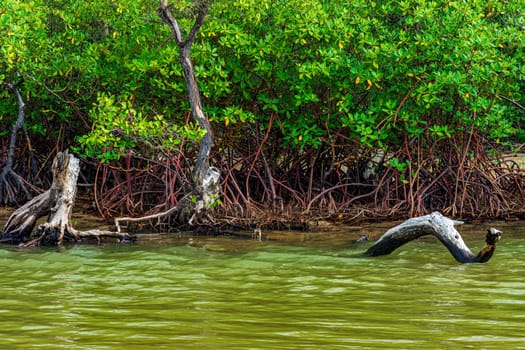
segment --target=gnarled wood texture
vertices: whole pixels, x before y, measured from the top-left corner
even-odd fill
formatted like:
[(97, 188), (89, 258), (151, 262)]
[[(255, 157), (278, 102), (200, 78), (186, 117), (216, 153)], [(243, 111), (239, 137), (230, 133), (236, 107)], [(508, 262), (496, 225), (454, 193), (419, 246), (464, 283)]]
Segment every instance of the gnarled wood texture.
[[(104, 236), (116, 237), (122, 240), (133, 239), (126, 233), (114, 232), (101, 230), (79, 231), (73, 228), (71, 222), (71, 215), (75, 200), (77, 188), (77, 181), (80, 170), (79, 159), (65, 152), (58, 153), (53, 162), (52, 168), (53, 176), (53, 183), (49, 189), (13, 212), (8, 220), (0, 237), (0, 242), (19, 243), (24, 246), (39, 244), (43, 241), (47, 244), (62, 244), (64, 240), (79, 242), (82, 237), (93, 237), (98, 240)], [(37, 220), (45, 215), (49, 215), (47, 221), (39, 226), (33, 237), (31, 234)]]
[(499, 240), (502, 232), (494, 228), (489, 229), (486, 236), (486, 244), (477, 255), (474, 255), (464, 242), (460, 234), (454, 226), (463, 223), (444, 216), (440, 212), (435, 212), (427, 215), (409, 219), (401, 224), (390, 229), (371, 247), (365, 253), (366, 256), (377, 256), (389, 254), (401, 246), (424, 235), (434, 235), (443, 243), (457, 261), (462, 263), (485, 262), (491, 258), (495, 250), (496, 244)]

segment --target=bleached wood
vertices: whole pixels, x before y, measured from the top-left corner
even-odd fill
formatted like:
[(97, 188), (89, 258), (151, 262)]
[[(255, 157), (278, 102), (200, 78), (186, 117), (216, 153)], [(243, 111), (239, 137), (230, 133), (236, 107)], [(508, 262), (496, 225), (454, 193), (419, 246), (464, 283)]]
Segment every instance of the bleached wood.
[(379, 256), (389, 254), (401, 246), (424, 235), (433, 235), (439, 239), (446, 247), (457, 261), (462, 263), (477, 262), (487, 262), (492, 256), (497, 242), (501, 235), (501, 231), (494, 228), (489, 229), (486, 238), (486, 246), (475, 256), (465, 243), (460, 233), (456, 230), (455, 225), (461, 225), (463, 222), (450, 219), (438, 212), (433, 213), (423, 216), (412, 218), (390, 229), (371, 247), (365, 253), (366, 256)]
[[(61, 245), (65, 238), (69, 241), (80, 241), (81, 238), (92, 237), (98, 240), (102, 237), (115, 237), (121, 240), (133, 238), (126, 233), (98, 230), (80, 231), (73, 228), (71, 221), (71, 216), (75, 201), (77, 189), (77, 181), (80, 170), (80, 160), (67, 152), (58, 152), (52, 164), (53, 180), (51, 187), (45, 192), (31, 200), (13, 212), (8, 220), (0, 237), (0, 241), (4, 242), (19, 243), (24, 246), (34, 245), (44, 241), (49, 244)], [(31, 235), (37, 220), (47, 215), (47, 221), (39, 226), (33, 237)]]

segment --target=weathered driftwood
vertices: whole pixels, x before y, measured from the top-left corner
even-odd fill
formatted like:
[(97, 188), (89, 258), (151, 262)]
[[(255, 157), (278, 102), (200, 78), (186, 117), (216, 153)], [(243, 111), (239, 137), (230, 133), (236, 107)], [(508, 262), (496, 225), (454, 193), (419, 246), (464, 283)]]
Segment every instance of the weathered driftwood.
[[(13, 212), (5, 225), (0, 238), (0, 242), (17, 243), (26, 246), (39, 244), (43, 242), (47, 244), (62, 244), (64, 240), (77, 242), (86, 237), (92, 237), (98, 240), (105, 236), (118, 238), (122, 240), (133, 239), (126, 233), (97, 230), (80, 231), (73, 228), (71, 222), (71, 215), (75, 200), (77, 188), (77, 180), (80, 170), (79, 160), (66, 152), (58, 153), (53, 162), (52, 168), (53, 176), (53, 182), (50, 188)], [(33, 236), (30, 236), (38, 219), (48, 214), (48, 220), (40, 225)]]
[(427, 215), (409, 219), (401, 224), (390, 229), (371, 247), (365, 253), (366, 256), (377, 256), (389, 254), (399, 247), (424, 235), (434, 235), (444, 244), (457, 261), (462, 263), (485, 262), (491, 258), (495, 250), (496, 244), (499, 240), (502, 232), (494, 228), (489, 229), (486, 236), (486, 244), (477, 255), (474, 255), (464, 242), (459, 232), (455, 229), (454, 225), (462, 224), (464, 222), (453, 220), (437, 212)]

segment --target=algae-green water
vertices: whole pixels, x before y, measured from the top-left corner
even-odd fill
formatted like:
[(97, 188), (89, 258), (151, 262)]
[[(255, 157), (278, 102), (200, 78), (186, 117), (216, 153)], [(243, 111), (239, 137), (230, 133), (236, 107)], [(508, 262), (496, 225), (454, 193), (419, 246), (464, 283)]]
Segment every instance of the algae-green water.
[[(128, 244), (80, 245), (63, 248), (0, 248), (0, 348), (5, 349), (429, 349), (525, 349), (525, 225), (520, 225), (505, 233), (492, 260), (485, 264), (458, 264), (438, 241), (432, 238), (411, 242), (385, 257), (365, 258), (360, 255), (372, 242), (358, 244), (340, 235), (335, 239), (324, 233), (303, 233), (300, 240), (274, 241), (241, 240), (223, 237), (171, 237), (160, 242)], [(465, 240), (476, 252), (483, 244), (482, 233)]]

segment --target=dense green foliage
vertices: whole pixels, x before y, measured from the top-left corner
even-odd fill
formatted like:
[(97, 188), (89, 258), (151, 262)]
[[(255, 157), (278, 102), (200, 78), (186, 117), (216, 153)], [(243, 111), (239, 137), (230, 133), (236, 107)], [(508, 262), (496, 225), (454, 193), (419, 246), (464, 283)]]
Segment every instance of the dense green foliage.
[[(505, 97), (524, 105), (524, 20), (521, 2), (451, 1), (284, 1), (234, 1), (224, 5), (217, 5), (214, 17), (204, 30), (208, 39), (203, 46), (208, 54), (213, 53), (217, 58), (207, 62), (205, 70), (218, 81), (206, 88), (216, 101), (227, 101), (259, 116), (270, 113), (278, 113), (285, 139), (293, 143), (317, 146), (334, 130), (343, 130), (352, 139), (369, 146), (396, 145), (401, 132), (414, 137), (429, 132), (433, 138), (452, 137), (456, 131), (469, 130), (472, 125), (494, 139), (507, 140), (511, 137), (523, 139), (520, 129), (523, 112), (504, 99)], [(228, 80), (220, 81), (221, 71), (227, 71)]]
[[(400, 131), (415, 136), (427, 131), (436, 137), (449, 137), (457, 130), (469, 129), (472, 124), (496, 140), (523, 139), (520, 129), (523, 111), (513, 105), (505, 97), (523, 105), (524, 73), (523, 32), (524, 20), (520, 1), (500, 2), (473, 1), (353, 1), (239, 1), (215, 1), (194, 53), (197, 76), (211, 116), (219, 122), (253, 121), (254, 116), (263, 122), (271, 112), (279, 115), (279, 125), (286, 140), (295, 144), (318, 146), (332, 130), (345, 129), (350, 137), (370, 146), (394, 144)], [(82, 117), (89, 128), (98, 113), (94, 109), (100, 93), (109, 94), (150, 116), (165, 115), (171, 122), (179, 124), (185, 120), (185, 90), (174, 44), (166, 43), (167, 33), (156, 18), (155, 5), (150, 2), (107, 2), (33, 1), (29, 3), (11, 0), (2, 4), (2, 80), (12, 80), (15, 69), (36, 80), (25, 83), (27, 96), (33, 100), (30, 107), (34, 112), (31, 128), (46, 134), (58, 129), (55, 120), (66, 122)], [(2, 113), (4, 119), (9, 116), (6, 105), (13, 103), (3, 98)]]
[[(158, 48), (165, 36), (161, 31), (155, 12), (155, 6), (149, 2), (138, 2), (114, 3), (110, 1), (84, 2), (60, 1), (33, 1), (29, 3), (18, 1), (7, 1), (3, 6), (2, 13), (3, 49), (6, 53), (2, 71), (4, 80), (14, 79), (15, 70), (26, 78), (23, 89), (28, 102), (28, 112), (31, 116), (30, 128), (43, 134), (49, 138), (61, 137), (60, 141), (70, 144), (74, 142), (76, 137), (93, 130), (92, 134), (80, 138), (81, 148), (89, 155), (97, 150), (99, 158), (108, 160), (115, 158), (122, 149), (133, 147), (135, 143), (126, 138), (138, 129), (141, 136), (144, 129), (151, 129), (151, 125), (141, 125), (142, 118), (135, 118), (135, 113), (130, 112), (132, 107), (155, 120), (161, 112), (170, 113), (169, 106), (179, 106), (183, 92), (173, 98), (171, 92), (156, 88), (162, 78), (158, 73), (150, 74), (150, 70), (158, 66), (156, 59)], [(170, 70), (164, 74), (180, 75), (178, 66), (171, 62), (163, 65)], [(119, 110), (110, 112), (109, 101), (118, 100)], [(184, 125), (184, 118), (173, 118), (176, 123)], [(115, 125), (108, 129), (107, 118), (111, 118)], [(130, 128), (120, 128), (127, 121), (132, 124)], [(67, 126), (68, 135), (58, 135)], [(164, 52), (165, 60), (172, 60), (168, 52)], [(4, 118), (14, 114), (4, 110)], [(4, 105), (9, 103), (7, 95)]]
[[(436, 142), (464, 138), (464, 134), (477, 135), (492, 141), (513, 144), (525, 142), (523, 127), (525, 98), (525, 17), (522, 0), (496, 1), (425, 1), (419, 0), (383, 1), (215, 0), (191, 53), (205, 108), (218, 132), (216, 147), (219, 153), (232, 147), (232, 139), (248, 140), (258, 138), (270, 128), (264, 139), (288, 152), (291, 148), (301, 155), (313, 151), (332, 153), (332, 165), (324, 165), (325, 170), (349, 159), (370, 159), (377, 149), (384, 149), (393, 154), (388, 164), (403, 174), (411, 161), (409, 155), (402, 156), (396, 152), (416, 140), (423, 151), (435, 146)], [(37, 145), (41, 152), (71, 146), (79, 153), (107, 162), (115, 161), (132, 150), (148, 157), (181, 146), (181, 140), (197, 141), (203, 135), (198, 127), (188, 122), (189, 108), (177, 50), (168, 29), (161, 24), (156, 12), (157, 2), (135, 1), (5, 0), (0, 7), (0, 81), (17, 81), (17, 72), (26, 79), (20, 88), (27, 103), (28, 128), (35, 136), (55, 141)], [(5, 88), (0, 94), (0, 131), (5, 136), (16, 116), (16, 104)], [(178, 0), (172, 3), (184, 29), (191, 24), (191, 1)], [(270, 166), (290, 162), (278, 153), (278, 147), (269, 149), (275, 160)], [(193, 142), (184, 143), (187, 150), (194, 149)], [(335, 148), (344, 150), (344, 154), (335, 156)]]

